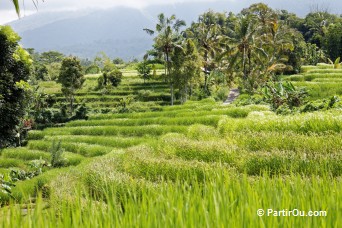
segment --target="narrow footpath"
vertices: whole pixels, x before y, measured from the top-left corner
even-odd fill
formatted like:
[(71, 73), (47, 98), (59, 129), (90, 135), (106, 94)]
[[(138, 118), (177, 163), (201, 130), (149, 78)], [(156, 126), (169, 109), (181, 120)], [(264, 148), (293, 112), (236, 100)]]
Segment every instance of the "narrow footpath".
[(240, 94), (239, 90), (238, 88), (234, 88), (232, 89), (231, 89), (227, 99), (228, 100), (224, 101), (223, 105), (227, 105), (232, 103)]

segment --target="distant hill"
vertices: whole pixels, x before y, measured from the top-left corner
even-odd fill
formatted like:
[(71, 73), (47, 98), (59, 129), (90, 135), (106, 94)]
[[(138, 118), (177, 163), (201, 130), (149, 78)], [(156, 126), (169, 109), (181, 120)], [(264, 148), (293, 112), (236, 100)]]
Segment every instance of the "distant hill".
[[(93, 12), (74, 14), (69, 12), (59, 13), (54, 13), (56, 20), (52, 20), (52, 15), (40, 14), (34, 15), (12, 24), (14, 28), (22, 37), (22, 43), (24, 47), (33, 47), (38, 51), (57, 50), (67, 54), (73, 54), (82, 57), (93, 57), (98, 51), (104, 51), (111, 57), (119, 56), (127, 59), (134, 56), (138, 57), (143, 55), (148, 47), (152, 46), (152, 39), (143, 30), (143, 28), (153, 26), (152, 22), (138, 10), (130, 8), (116, 8), (114, 9), (97, 11)], [(43, 20), (43, 23), (39, 26), (34, 22)]]
[[(179, 3), (171, 5), (156, 5), (148, 7), (143, 10), (133, 9), (135, 8), (120, 7), (103, 10), (71, 11), (63, 11), (47, 13), (38, 13), (21, 19), (10, 24), (19, 34), (22, 38), (22, 45), (25, 47), (31, 47), (40, 52), (51, 50), (56, 50), (67, 54), (73, 54), (85, 58), (93, 58), (98, 52), (103, 51), (113, 58), (120, 57), (127, 60), (135, 57), (141, 58), (148, 49), (150, 49), (153, 42), (153, 38), (146, 34), (142, 28), (154, 28), (157, 15), (162, 12), (167, 15), (176, 14), (177, 18), (184, 19), (188, 24), (197, 19), (198, 15), (210, 9), (221, 12), (228, 11), (238, 12), (243, 8), (259, 1), (253, 0), (247, 0), (243, 2), (221, 0), (214, 2)], [(303, 16), (310, 10), (310, 1), (305, 0), (301, 1), (289, 0), (285, 3), (280, 1), (270, 1), (270, 6), (274, 8), (284, 8)]]

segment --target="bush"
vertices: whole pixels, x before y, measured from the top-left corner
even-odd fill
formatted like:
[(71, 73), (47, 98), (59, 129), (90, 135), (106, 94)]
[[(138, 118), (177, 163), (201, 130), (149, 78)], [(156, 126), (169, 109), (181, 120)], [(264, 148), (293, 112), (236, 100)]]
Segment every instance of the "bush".
[(121, 71), (117, 69), (116, 69), (112, 71), (107, 75), (108, 79), (110, 82), (112, 86), (116, 87), (121, 83), (122, 77), (123, 75)]
[(229, 94), (229, 88), (225, 87), (223, 87), (219, 88), (215, 93), (214, 96), (215, 100), (220, 101), (225, 101), (227, 98)]
[(152, 91), (148, 90), (139, 90), (137, 94), (137, 98), (141, 101), (145, 101), (152, 95)]
[(57, 144), (55, 141), (53, 141), (49, 151), (51, 154), (51, 166), (54, 167), (62, 167), (64, 165), (65, 161), (65, 160), (62, 156), (62, 155), (64, 151), (61, 146), (61, 142), (60, 140)]

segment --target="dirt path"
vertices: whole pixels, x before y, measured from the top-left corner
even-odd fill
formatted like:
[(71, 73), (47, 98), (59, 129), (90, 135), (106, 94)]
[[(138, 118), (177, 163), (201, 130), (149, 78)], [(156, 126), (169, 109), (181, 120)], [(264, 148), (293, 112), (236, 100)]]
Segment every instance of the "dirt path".
[(232, 89), (231, 89), (227, 99), (228, 100), (224, 101), (223, 105), (227, 105), (232, 103), (240, 94), (239, 90), (238, 88), (234, 88)]

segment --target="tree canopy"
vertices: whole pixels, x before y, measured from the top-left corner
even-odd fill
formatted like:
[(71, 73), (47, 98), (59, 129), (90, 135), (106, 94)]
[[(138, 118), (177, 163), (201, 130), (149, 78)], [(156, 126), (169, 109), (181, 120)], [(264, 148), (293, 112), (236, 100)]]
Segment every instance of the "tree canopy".
[(18, 128), (26, 113), (26, 107), (28, 104), (26, 98), (26, 92), (29, 87), (27, 83), (30, 71), (30, 66), (32, 61), (28, 53), (18, 45), (20, 38), (9, 26), (0, 26), (0, 104), (0, 127), (1, 131), (0, 138), (0, 148), (14, 144), (16, 135), (21, 132)]

